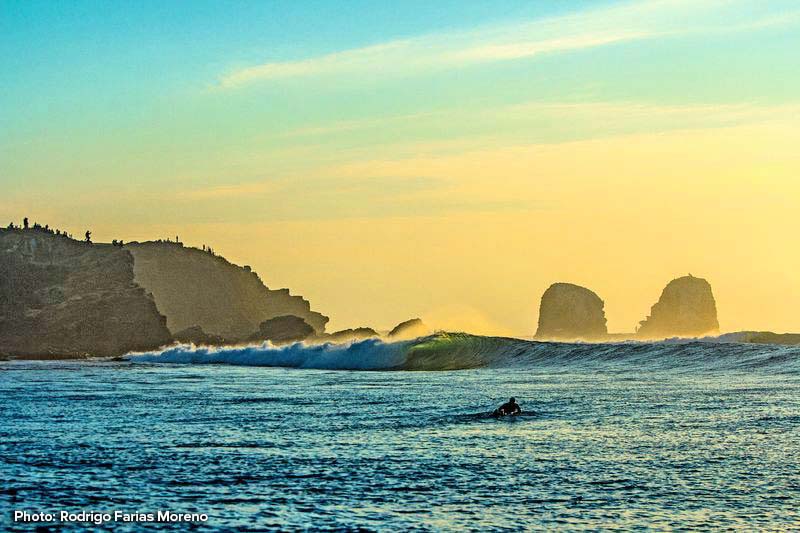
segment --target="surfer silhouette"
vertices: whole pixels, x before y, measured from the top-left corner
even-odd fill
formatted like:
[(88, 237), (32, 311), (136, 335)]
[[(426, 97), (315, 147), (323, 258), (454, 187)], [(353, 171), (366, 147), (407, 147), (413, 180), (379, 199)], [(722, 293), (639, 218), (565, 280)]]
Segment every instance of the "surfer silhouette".
[(493, 414), (497, 416), (515, 415), (521, 413), (521, 408), (516, 401), (514, 397), (511, 397), (507, 403), (505, 403), (495, 410)]

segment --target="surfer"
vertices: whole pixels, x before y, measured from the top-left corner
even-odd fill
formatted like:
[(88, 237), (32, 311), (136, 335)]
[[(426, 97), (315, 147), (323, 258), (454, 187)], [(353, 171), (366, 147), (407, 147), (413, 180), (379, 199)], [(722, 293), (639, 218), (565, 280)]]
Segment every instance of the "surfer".
[(493, 415), (498, 416), (515, 415), (521, 413), (521, 409), (519, 405), (516, 401), (514, 397), (511, 397), (508, 402), (502, 405), (494, 411)]

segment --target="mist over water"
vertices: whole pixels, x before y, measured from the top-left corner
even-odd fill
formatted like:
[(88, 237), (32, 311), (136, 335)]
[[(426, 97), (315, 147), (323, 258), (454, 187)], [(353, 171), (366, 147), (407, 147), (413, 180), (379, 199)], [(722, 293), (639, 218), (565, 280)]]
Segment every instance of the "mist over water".
[[(441, 335), (404, 343), (359, 342), (349, 346), (259, 346), (217, 351), (182, 348), (131, 357), (137, 362), (0, 362), (0, 516), (7, 521), (10, 509), (123, 510), (145, 512), (161, 509), (209, 514), (207, 527), (274, 530), (364, 528), (370, 530), (485, 530), (533, 528), (697, 528), (790, 529), (800, 522), (800, 379), (797, 349), (773, 346), (705, 344), (554, 344), (454, 335)], [(526, 416), (496, 420), (485, 415), (512, 394), (520, 400)], [(106, 529), (135, 531), (169, 529), (167, 524), (111, 525)], [(374, 371), (377, 364), (400, 368), (439, 367), (439, 372)], [(309, 368), (354, 366), (358, 360), (367, 372)], [(440, 369), (457, 364), (473, 368), (451, 371)]]

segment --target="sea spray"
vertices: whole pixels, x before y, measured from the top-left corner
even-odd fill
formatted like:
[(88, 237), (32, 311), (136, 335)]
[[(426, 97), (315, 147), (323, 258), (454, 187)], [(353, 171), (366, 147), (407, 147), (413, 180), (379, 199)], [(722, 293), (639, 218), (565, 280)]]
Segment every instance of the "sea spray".
[(178, 345), (158, 351), (130, 354), (126, 359), (138, 363), (213, 364), (343, 370), (413, 370), (432, 371), (483, 368), (535, 369), (557, 367), (565, 370), (587, 368), (614, 371), (627, 368), (686, 371), (757, 370), (785, 373), (800, 373), (800, 347), (794, 346), (731, 343), (691, 342), (680, 343), (668, 342), (569, 343), (541, 342), (499, 337), (486, 337), (460, 333), (440, 333), (408, 341), (388, 342), (377, 339), (367, 339), (345, 344), (312, 344), (298, 343), (276, 347), (268, 343), (255, 345), (220, 347), (198, 347), (191, 345)]
[(405, 350), (408, 342), (384, 342), (378, 339), (367, 339), (345, 344), (336, 344), (330, 343), (311, 345), (300, 342), (288, 345), (275, 346), (268, 342), (255, 345), (216, 347), (198, 346), (184, 344), (157, 351), (132, 354), (127, 357), (130, 361), (142, 363), (203, 364), (222, 364), (242, 366), (260, 366), (319, 369), (364, 370), (388, 369), (402, 366), (405, 361)]

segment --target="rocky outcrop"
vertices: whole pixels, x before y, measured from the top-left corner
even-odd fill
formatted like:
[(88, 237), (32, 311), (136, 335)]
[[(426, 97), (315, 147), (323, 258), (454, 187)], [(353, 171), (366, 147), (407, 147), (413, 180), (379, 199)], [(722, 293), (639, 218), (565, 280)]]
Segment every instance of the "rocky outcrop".
[(134, 279), (134, 260), (129, 252), (117, 246), (79, 242), (60, 234), (37, 229), (0, 229), (0, 354), (19, 357), (55, 357), (114, 356), (137, 350), (150, 350), (171, 342), (171, 335), (153, 299)]
[(318, 337), (317, 341), (340, 343), (344, 343), (356, 341), (379, 336), (379, 333), (373, 329), (368, 327), (360, 327), (356, 328), (348, 329), (338, 331)]
[(200, 345), (217, 346), (227, 344), (229, 344), (223, 337), (206, 333), (200, 326), (193, 326), (172, 334), (174, 339), (179, 342)]
[(288, 289), (272, 290), (264, 285), (258, 275), (248, 267), (239, 267), (216, 255), (194, 248), (187, 248), (177, 243), (165, 242), (127, 243), (124, 248), (133, 254), (135, 278), (137, 282), (152, 294), (159, 309), (167, 318), (167, 326), (173, 333), (197, 325), (208, 334), (222, 337), (231, 341), (248, 340), (265, 320), (291, 314), (305, 321), (317, 333), (324, 332), (328, 317), (310, 310), (310, 303), (301, 297), (290, 294)]
[(266, 320), (261, 323), (257, 332), (248, 339), (250, 341), (269, 341), (276, 344), (295, 342), (305, 340), (314, 334), (314, 329), (301, 318), (296, 316), (289, 315), (285, 315)]
[(535, 338), (545, 340), (602, 340), (607, 334), (606, 318), (604, 312), (604, 301), (596, 294), (587, 288), (568, 283), (554, 283), (542, 295), (539, 314), (538, 326)]
[(695, 337), (716, 334), (719, 329), (716, 306), (710, 283), (704, 279), (688, 275), (670, 281), (664, 289), (657, 303), (652, 306), (650, 314), (646, 319), (640, 322), (640, 326), (637, 332), (637, 338), (646, 339), (661, 339), (675, 337)]
[(415, 318), (400, 323), (396, 326), (388, 333), (388, 337), (394, 340), (411, 339), (421, 337), (430, 334), (431, 331), (420, 318)]

